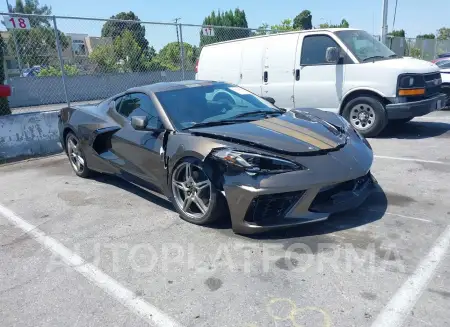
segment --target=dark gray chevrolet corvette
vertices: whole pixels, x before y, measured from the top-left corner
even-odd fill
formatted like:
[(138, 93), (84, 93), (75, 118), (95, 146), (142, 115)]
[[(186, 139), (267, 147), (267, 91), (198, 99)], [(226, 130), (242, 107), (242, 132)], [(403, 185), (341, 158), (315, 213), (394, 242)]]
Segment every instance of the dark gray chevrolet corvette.
[(374, 188), (375, 180), (370, 172), (373, 156), (370, 144), (339, 115), (314, 109), (298, 109), (287, 111), (275, 106), (272, 99), (264, 99), (232, 84), (207, 81), (184, 81), (172, 83), (161, 83), (129, 89), (96, 105), (67, 107), (60, 110), (59, 127), (61, 142), (75, 173), (81, 177), (88, 177), (92, 171), (116, 175), (147, 189), (159, 192), (169, 198), (182, 218), (195, 224), (208, 224), (220, 218), (230, 217), (234, 232), (251, 233), (327, 219), (330, 214), (359, 206)]

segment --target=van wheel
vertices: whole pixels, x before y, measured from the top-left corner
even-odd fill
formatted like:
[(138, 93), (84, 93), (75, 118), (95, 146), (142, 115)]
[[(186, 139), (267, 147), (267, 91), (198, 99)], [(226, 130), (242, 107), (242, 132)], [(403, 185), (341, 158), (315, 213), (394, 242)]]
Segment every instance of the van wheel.
[(365, 137), (375, 137), (387, 126), (387, 115), (384, 106), (376, 97), (370, 96), (362, 96), (351, 100), (344, 107), (342, 115), (346, 119), (347, 119), (356, 130)]

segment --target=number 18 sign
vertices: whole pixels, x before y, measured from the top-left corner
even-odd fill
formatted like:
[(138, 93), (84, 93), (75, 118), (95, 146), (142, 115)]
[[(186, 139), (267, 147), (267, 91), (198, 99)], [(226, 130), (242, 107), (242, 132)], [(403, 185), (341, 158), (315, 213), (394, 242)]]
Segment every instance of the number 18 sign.
[(18, 29), (22, 30), (29, 29), (31, 28), (30, 23), (28, 18), (15, 16), (14, 17), (10, 16), (4, 16), (4, 22), (7, 29)]

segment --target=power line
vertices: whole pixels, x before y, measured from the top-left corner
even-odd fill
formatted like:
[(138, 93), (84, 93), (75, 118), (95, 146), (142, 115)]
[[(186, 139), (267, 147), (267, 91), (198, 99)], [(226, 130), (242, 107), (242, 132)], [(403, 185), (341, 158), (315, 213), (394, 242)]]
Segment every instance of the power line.
[(394, 30), (395, 23), (396, 19), (397, 8), (398, 4), (398, 0), (396, 0), (395, 5), (393, 20), (392, 30)]

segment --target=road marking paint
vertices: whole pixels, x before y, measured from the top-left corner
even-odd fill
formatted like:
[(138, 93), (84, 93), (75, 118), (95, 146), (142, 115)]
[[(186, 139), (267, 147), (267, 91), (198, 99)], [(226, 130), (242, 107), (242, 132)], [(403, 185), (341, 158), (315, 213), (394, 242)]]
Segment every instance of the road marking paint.
[(450, 165), (450, 162), (435, 161), (431, 160), (427, 160), (412, 158), (397, 157), (385, 156), (374, 155), (375, 158), (384, 159), (397, 160), (404, 161), (421, 162), (426, 163), (430, 163), (446, 165)]
[(450, 120), (450, 117), (446, 116), (441, 116), (443, 117), (437, 116), (431, 116), (429, 117), (415, 117), (413, 121), (418, 120), (434, 120), (438, 122), (442, 120)]
[(56, 240), (48, 236), (43, 232), (17, 215), (12, 211), (0, 204), (0, 215), (32, 237), (44, 247), (60, 257), (64, 263), (72, 268), (112, 297), (153, 326), (160, 326), (181, 327), (183, 326), (157, 308), (140, 298), (133, 292), (125, 287), (95, 266), (89, 263)]
[(426, 219), (414, 217), (398, 214), (394, 213), (386, 212), (379, 210), (372, 209), (368, 209), (368, 211), (382, 213), (389, 215), (391, 215), (400, 217), (408, 219), (421, 221), (423, 222), (432, 223), (433, 221)]
[(439, 237), (430, 252), (423, 258), (413, 274), (409, 277), (399, 290), (394, 295), (390, 301), (377, 317), (371, 327), (401, 327), (424, 290), (432, 279), (440, 263), (445, 256), (450, 244), (450, 224), (444, 231)]

